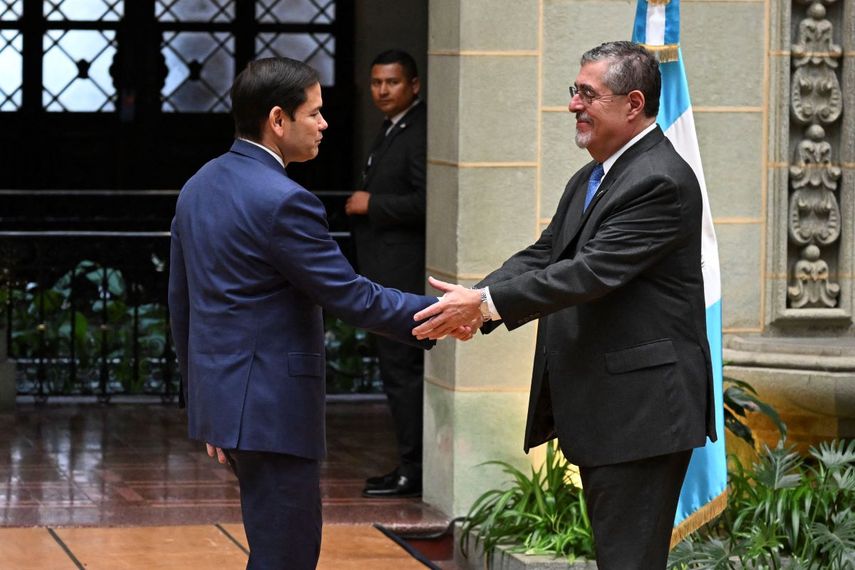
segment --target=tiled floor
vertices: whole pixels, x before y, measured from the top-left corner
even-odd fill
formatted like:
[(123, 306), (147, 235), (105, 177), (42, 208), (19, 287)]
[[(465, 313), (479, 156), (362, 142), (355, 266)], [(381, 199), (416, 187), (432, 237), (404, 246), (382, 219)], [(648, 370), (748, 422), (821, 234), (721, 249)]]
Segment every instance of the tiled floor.
[[(247, 560), (245, 539), (241, 524), (226, 525), (205, 525), (140, 527), (32, 528), (0, 528), (0, 567), (11, 570), (117, 570), (243, 570)], [(424, 566), (371, 526), (361, 525), (331, 525), (324, 528), (322, 552), (318, 565), (318, 570), (424, 570)]]
[[(42, 407), (20, 402), (15, 412), (0, 414), (0, 527), (43, 527), (39, 528), (0, 528), (0, 560), (20, 560), (9, 568), (209, 568), (215, 565), (188, 565), (182, 556), (202, 563), (209, 555), (220, 569), (243, 568), (245, 560), (237, 484), (232, 472), (206, 456), (201, 445), (187, 440), (183, 412), (169, 405), (114, 402), (108, 405), (80, 403), (51, 403)], [(422, 568), (369, 524), (377, 522), (400, 531), (443, 529), (448, 519), (416, 499), (370, 500), (360, 497), (363, 479), (394, 467), (394, 448), (389, 415), (383, 401), (333, 401), (328, 404), (328, 459), (322, 467), (325, 532), (321, 568)], [(44, 560), (33, 558), (34, 548), (44, 552)], [(85, 565), (76, 567), (70, 554)], [(358, 557), (376, 557), (370, 564)]]

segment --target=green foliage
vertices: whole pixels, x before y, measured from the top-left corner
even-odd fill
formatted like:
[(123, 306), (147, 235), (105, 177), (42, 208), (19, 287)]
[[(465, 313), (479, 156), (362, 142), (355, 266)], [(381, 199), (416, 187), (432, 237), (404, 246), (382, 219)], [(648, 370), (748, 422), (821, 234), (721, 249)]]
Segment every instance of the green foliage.
[(325, 320), (325, 342), (327, 373), (327, 390), (331, 393), (362, 393), (378, 391), (380, 383), (375, 359), (370, 356), (374, 353), (372, 338), (363, 330), (347, 324), (337, 318), (327, 316)]
[[(683, 570), (855, 570), (855, 441), (822, 442), (806, 459), (784, 444), (784, 437), (776, 448), (763, 447), (754, 465), (746, 469), (735, 456), (731, 458), (729, 477), (729, 505), (720, 517), (678, 545), (669, 557), (669, 568)], [(594, 546), (581, 491), (569, 478), (568, 466), (550, 443), (545, 465), (527, 476), (505, 462), (489, 462), (502, 468), (512, 479), (508, 488), (486, 491), (472, 506), (462, 529), (461, 549), (468, 552), (472, 535), (491, 558), (497, 545), (509, 546), (512, 552), (561, 555), (569, 558), (593, 556)], [(732, 418), (726, 427), (753, 445), (754, 439), (745, 420), (748, 411), (767, 415), (785, 436), (786, 427), (774, 409), (758, 399), (755, 391), (747, 383), (731, 380), (724, 396)]]
[(780, 444), (772, 450), (766, 446), (751, 470), (747, 470), (734, 458), (729, 476), (729, 506), (716, 522), (691, 536), (673, 551), (669, 564), (670, 568), (690, 570), (699, 569), (755, 569), (855, 570), (855, 441), (822, 442), (818, 448), (812, 448), (808, 460)]
[[(140, 285), (128, 282), (121, 270), (85, 259), (46, 287), (30, 281), (21, 287), (0, 286), (0, 305), (12, 310), (11, 357), (46, 363), (48, 393), (93, 393), (99, 390), (102, 365), (106, 362), (109, 379), (108, 392), (143, 393), (161, 376), (167, 345), (167, 308), (163, 303), (146, 302), (145, 292)], [(332, 317), (326, 323), (326, 339), (330, 392), (360, 392), (377, 391), (379, 379), (369, 335)], [(27, 366), (23, 371), (29, 384), (36, 383), (36, 366)], [(165, 270), (163, 261), (152, 255), (153, 270), (160, 274)], [(139, 373), (134, 375), (134, 349), (136, 341)], [(74, 375), (69, 372), (73, 353)]]
[[(477, 541), (483, 541), (485, 550), (491, 557), (497, 545), (508, 545), (512, 551), (533, 554), (563, 555), (569, 558), (593, 556), (594, 546), (581, 489), (575, 486), (569, 476), (569, 467), (550, 441), (547, 450), (547, 462), (528, 477), (507, 463), (495, 461), (485, 464), (498, 466), (512, 478), (509, 489), (493, 489), (482, 494), (472, 506), (463, 526), (460, 546), (465, 553), (469, 550), (470, 531)], [(785, 437), (786, 426), (773, 408), (758, 398), (755, 390), (746, 382), (727, 378), (724, 393), (726, 428), (753, 446), (756, 442), (746, 420), (748, 412), (758, 412), (767, 416)], [(702, 549), (693, 542), (685, 543), (674, 555), (677, 562), (705, 560), (704, 564), (692, 568), (729, 568), (725, 564), (734, 548), (728, 536), (720, 538), (710, 538)], [(775, 539), (774, 526), (767, 526), (763, 532), (738, 546), (760, 551)], [(761, 474), (762, 478), (786, 485), (793, 482), (786, 471), (793, 466), (779, 460), (771, 472)], [(737, 462), (736, 467), (744, 481), (751, 477)]]
[(530, 477), (507, 463), (494, 460), (483, 465), (497, 465), (512, 478), (508, 488), (490, 490), (481, 495), (473, 504), (462, 527), (461, 550), (468, 554), (470, 546), (470, 533), (475, 536), (476, 544), (483, 541), (484, 550), (491, 558), (497, 545), (509, 545), (511, 551), (529, 554), (549, 554), (565, 556), (569, 559), (593, 556), (593, 538), (581, 489), (571, 481), (571, 467), (557, 450), (551, 441), (547, 447), (546, 461), (538, 470), (532, 469)]
[[(48, 367), (48, 378), (53, 390), (65, 393), (89, 392), (98, 389), (101, 362), (106, 362), (112, 380), (128, 393), (141, 393), (146, 382), (160, 365), (157, 361), (163, 357), (167, 338), (167, 311), (164, 305), (157, 303), (135, 305), (134, 301), (143, 294), (139, 286), (129, 288), (121, 271), (85, 259), (57, 279), (52, 285), (41, 287), (35, 282), (26, 283), (23, 289), (3, 289), (2, 301), (11, 304), (12, 320), (12, 356), (24, 359), (42, 359), (56, 365)], [(139, 375), (134, 379), (132, 357), (135, 337), (139, 348)], [(73, 352), (77, 378), (72, 377), (61, 363), (71, 358)]]
[(751, 429), (747, 422), (747, 413), (752, 412), (758, 412), (763, 414), (772, 421), (778, 430), (782, 439), (786, 439), (787, 433), (787, 427), (773, 407), (758, 398), (756, 390), (746, 382), (731, 378), (725, 378), (723, 397), (725, 427), (735, 436), (747, 442), (752, 448), (756, 448), (756, 443)]

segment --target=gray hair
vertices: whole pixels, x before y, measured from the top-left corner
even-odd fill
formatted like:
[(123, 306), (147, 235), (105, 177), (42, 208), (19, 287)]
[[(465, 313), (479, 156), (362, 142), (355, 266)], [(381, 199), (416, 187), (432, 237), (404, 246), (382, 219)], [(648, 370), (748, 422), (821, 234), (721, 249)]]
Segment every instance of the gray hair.
[(661, 85), (661, 75), (657, 58), (640, 44), (627, 41), (617, 41), (604, 43), (584, 53), (581, 58), (581, 65), (606, 60), (611, 62), (603, 78), (604, 84), (616, 94), (626, 94), (634, 90), (641, 91), (645, 98), (644, 114), (648, 117), (654, 117), (658, 114)]

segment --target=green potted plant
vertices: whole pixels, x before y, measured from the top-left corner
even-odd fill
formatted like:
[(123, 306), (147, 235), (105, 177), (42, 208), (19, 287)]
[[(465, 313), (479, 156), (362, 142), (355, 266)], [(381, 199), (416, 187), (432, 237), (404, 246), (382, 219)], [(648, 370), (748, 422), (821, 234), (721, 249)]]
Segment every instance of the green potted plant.
[(525, 564), (535, 562), (542, 568), (551, 563), (557, 568), (596, 568), (584, 559), (593, 559), (593, 537), (581, 489), (573, 480), (575, 470), (557, 450), (552, 440), (547, 445), (545, 462), (537, 469), (532, 468), (529, 476), (506, 462), (492, 461), (484, 465), (497, 465), (512, 478), (506, 489), (492, 489), (482, 494), (473, 504), (460, 529), (459, 544), (462, 562), (469, 563), (471, 568), (482, 568), (485, 561), (487, 567), (507, 569), (524, 568)]
[[(547, 447), (547, 457), (543, 466), (527, 475), (505, 462), (495, 461), (484, 464), (498, 466), (511, 477), (507, 488), (488, 490), (474, 502), (459, 531), (460, 535), (458, 543), (461, 562), (474, 569), (484, 567), (505, 569), (524, 568), (526, 563), (539, 568), (596, 568), (595, 564), (585, 559), (593, 559), (594, 549), (591, 529), (586, 513), (583, 495), (571, 476), (573, 469), (550, 442)], [(744, 381), (725, 379), (724, 400), (725, 425), (728, 432), (755, 448), (755, 439), (747, 419), (751, 413), (762, 413), (779, 429), (782, 440), (786, 435), (786, 426), (773, 408), (758, 398), (753, 388)]]
[(729, 475), (729, 506), (719, 519), (680, 543), (672, 553), (668, 567), (677, 570), (781, 569), (800, 570), (845, 570), (855, 568), (855, 447), (855, 441), (822, 442), (818, 448), (811, 448), (809, 457), (805, 458), (781, 444), (774, 448), (765, 447), (754, 465), (748, 470), (734, 459)]

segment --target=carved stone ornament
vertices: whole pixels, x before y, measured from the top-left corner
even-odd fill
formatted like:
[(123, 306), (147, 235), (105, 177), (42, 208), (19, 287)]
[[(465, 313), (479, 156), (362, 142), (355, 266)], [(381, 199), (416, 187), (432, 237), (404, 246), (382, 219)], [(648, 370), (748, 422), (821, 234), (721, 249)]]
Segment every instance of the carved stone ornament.
[(792, 242), (802, 247), (811, 243), (827, 245), (836, 241), (840, 236), (841, 219), (839, 206), (834, 192), (841, 175), (841, 168), (831, 165), (831, 145), (824, 140), (825, 134), (824, 129), (818, 125), (811, 125), (806, 132), (806, 138), (799, 143), (796, 152), (796, 163), (790, 167), (792, 193), (789, 208), (789, 231)]
[(825, 18), (826, 8), (817, 0), (808, 9), (808, 17), (798, 24), (798, 42), (792, 46), (792, 61), (796, 69), (792, 77), (791, 100), (795, 117), (804, 124), (819, 122), (828, 124), (837, 120), (841, 114), (843, 105), (841, 88), (835, 70), (838, 66), (838, 60), (842, 55), (841, 47), (833, 43), (833, 24)]
[(831, 283), (829, 279), (829, 268), (827, 263), (819, 257), (821, 252), (816, 245), (809, 245), (802, 251), (800, 260), (796, 262), (794, 269), (795, 284), (787, 288), (791, 308), (816, 307), (832, 307), (836, 306), (840, 288), (839, 284)]
[[(825, 18), (826, 9), (823, 3), (830, 4), (837, 0), (795, 0), (799, 3), (808, 4), (807, 17), (798, 24), (798, 40), (792, 47), (792, 61), (794, 69), (792, 78), (791, 101), (795, 122), (810, 125), (805, 129), (804, 138), (796, 145), (793, 162), (789, 168), (791, 193), (789, 202), (788, 231), (790, 242), (801, 249), (798, 258), (792, 265), (791, 284), (787, 289), (788, 307), (793, 308), (832, 308), (837, 306), (841, 286), (831, 281), (829, 263), (822, 258), (820, 246), (829, 247), (841, 237), (841, 212), (835, 192), (842, 174), (841, 169), (832, 163), (832, 145), (826, 138), (826, 131), (820, 124), (830, 124), (839, 119), (842, 112), (843, 98), (836, 72), (842, 52), (841, 48), (833, 43), (833, 24)], [(825, 254), (833, 254), (833, 248)]]
[(838, 181), (842, 173), (841, 169), (832, 164), (831, 156), (832, 146), (825, 139), (825, 131), (820, 125), (812, 125), (805, 130), (805, 138), (797, 146), (794, 164), (790, 166), (791, 186), (795, 189), (806, 188), (822, 188), (832, 191), (836, 190)]

